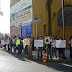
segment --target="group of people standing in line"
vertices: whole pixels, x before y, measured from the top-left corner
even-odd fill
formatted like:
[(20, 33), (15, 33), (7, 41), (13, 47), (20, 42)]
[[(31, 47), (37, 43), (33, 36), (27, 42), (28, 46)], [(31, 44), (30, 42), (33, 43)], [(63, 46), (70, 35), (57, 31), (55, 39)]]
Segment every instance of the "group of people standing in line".
[(16, 38), (16, 36), (12, 38), (7, 38), (7, 40), (3, 39), (1, 39), (1, 44), (2, 48), (6, 49), (7, 50), (8, 48), (8, 52), (9, 50), (12, 55), (12, 52), (17, 52), (19, 54), (23, 53), (22, 52), (22, 48), (24, 50), (24, 54), (27, 56), (32, 57), (32, 42), (31, 44), (32, 40), (30, 37), (31, 36), (26, 36), (26, 37), (22, 39), (18, 36)]
[[(2, 45), (2, 48), (4, 46), (4, 49), (6, 49), (6, 46), (8, 48), (8, 51), (10, 51), (12, 55), (12, 48), (13, 48), (14, 52), (17, 52), (18, 54), (21, 54), (22, 53), (22, 49), (23, 49), (24, 53), (25, 56), (29, 56), (29, 57), (32, 57), (32, 50), (34, 50), (34, 38), (30, 38), (30, 36), (26, 36), (25, 38), (22, 39), (20, 37), (17, 37), (16, 36), (12, 38), (7, 38), (7, 40), (2, 39), (2, 40), (0, 39), (0, 43)], [(50, 59), (52, 59), (53, 58), (53, 56), (57, 57), (56, 53), (57, 53), (57, 51), (59, 52), (59, 60), (60, 58), (65, 58), (65, 56), (64, 56), (64, 51), (66, 50), (64, 48), (59, 48), (58, 49), (52, 45), (52, 43), (55, 40), (53, 36), (50, 36), (50, 38), (53, 40), (50, 42), (50, 44), (45, 44), (45, 38), (44, 38), (44, 40), (42, 39), (42, 36), (40, 36), (38, 37), (38, 40), (43, 40), (44, 41), (44, 47), (43, 48), (42, 47), (38, 47), (38, 54), (37, 55), (38, 55), (38, 59), (42, 59), (43, 58), (43, 54), (42, 51), (44, 50), (47, 53), (47, 59), (49, 59), (49, 55), (50, 55)], [(70, 59), (72, 59), (72, 47), (71, 47), (71, 39), (72, 39), (72, 35), (69, 41), (69, 46), (70, 46)], [(62, 40), (62, 37), (59, 37), (59, 40)], [(49, 37), (46, 35), (45, 37)], [(18, 51), (18, 52), (17, 51)]]
[[(50, 39), (53, 40), (49, 43), (51, 44), (46, 44), (45, 42), (45, 38), (44, 39), (44, 49), (47, 54), (47, 59), (49, 59), (49, 55), (50, 55), (50, 59), (54, 58), (52, 57), (57, 57), (55, 58), (59, 57), (59, 59), (66, 59), (65, 54), (65, 48), (56, 48), (56, 46), (53, 46), (53, 41), (55, 41), (54, 36), (50, 36)], [(43, 48), (39, 47), (38, 48), (38, 60), (40, 58), (41, 60), (43, 57), (42, 52)], [(72, 59), (72, 52), (71, 41), (72, 37), (71, 35), (69, 42), (70, 54), (70, 59)], [(63, 40), (61, 36), (56, 40)], [(42, 36), (41, 36), (37, 39), (42, 40)], [(39, 58), (39, 53), (40, 53), (40, 57)], [(48, 37), (47, 35), (44, 37)], [(57, 52), (58, 52), (58, 53), (57, 54)]]

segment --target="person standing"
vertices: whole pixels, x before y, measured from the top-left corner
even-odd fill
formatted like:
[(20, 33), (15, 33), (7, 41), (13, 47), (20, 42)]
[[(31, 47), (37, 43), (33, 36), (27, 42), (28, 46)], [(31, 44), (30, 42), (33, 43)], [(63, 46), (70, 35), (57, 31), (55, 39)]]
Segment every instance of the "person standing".
[(13, 43), (13, 48), (15, 53), (16, 51), (16, 44), (15, 46), (16, 42), (14, 38), (12, 39)]
[(71, 36), (69, 40), (69, 44), (70, 50), (70, 59), (72, 59), (72, 44), (71, 46), (72, 35)]
[(20, 36), (17, 41), (18, 49), (18, 54), (21, 54), (22, 51), (21, 42)]
[[(52, 41), (49, 42), (51, 43), (49, 45), (48, 43), (47, 54), (47, 61), (49, 59), (49, 55), (50, 55), (50, 59), (52, 59), (51, 50), (51, 45)], [(52, 37), (51, 35), (50, 38), (51, 41), (52, 39)]]
[(9, 45), (10, 45), (10, 51), (12, 55), (12, 52), (13, 42), (11, 38)]
[(24, 38), (25, 42), (25, 55), (28, 56), (28, 46), (27, 42), (28, 36), (26, 36), (25, 40)]
[(54, 36), (52, 36), (52, 45), (51, 43), (52, 47), (52, 57), (56, 57), (56, 40), (54, 40)]
[(8, 51), (10, 51), (9, 45), (10, 39), (8, 37), (7, 42)]
[[(43, 56), (42, 53), (43, 48), (42, 47), (38, 47), (38, 60), (40, 58), (41, 60)], [(42, 40), (42, 36), (41, 37), (40, 35), (39, 40)], [(39, 55), (39, 53), (40, 53), (40, 54)]]
[(30, 36), (28, 36), (29, 41), (28, 50), (28, 56), (31, 57), (32, 57), (32, 38), (31, 40)]

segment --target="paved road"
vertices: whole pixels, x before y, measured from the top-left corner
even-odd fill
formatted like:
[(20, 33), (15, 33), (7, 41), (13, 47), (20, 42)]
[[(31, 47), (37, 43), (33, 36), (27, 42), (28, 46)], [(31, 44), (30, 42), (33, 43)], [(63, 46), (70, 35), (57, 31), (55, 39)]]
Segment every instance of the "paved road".
[(51, 63), (43, 64), (40, 62), (31, 61), (25, 58), (17, 56), (18, 55), (12, 55), (6, 52), (0, 50), (0, 72), (72, 72), (72, 64), (71, 63), (67, 64), (61, 63)]

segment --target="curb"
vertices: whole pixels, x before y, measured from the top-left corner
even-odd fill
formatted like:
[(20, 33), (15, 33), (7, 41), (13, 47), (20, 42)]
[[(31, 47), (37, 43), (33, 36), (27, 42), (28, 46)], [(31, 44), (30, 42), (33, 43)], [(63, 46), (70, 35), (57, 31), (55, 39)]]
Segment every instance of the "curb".
[[(66, 60), (62, 59), (64, 60), (48, 60), (47, 63), (53, 62), (66, 63), (72, 63), (72, 60)], [(35, 61), (42, 62), (42, 60), (38, 60), (38, 59), (32, 57), (28, 57), (21, 54), (19, 55), (18, 54), (13, 52), (14, 55), (18, 55), (19, 56), (24, 57), (30, 60)], [(10, 53), (10, 51), (5, 51), (7, 50), (0, 49), (0, 50)]]

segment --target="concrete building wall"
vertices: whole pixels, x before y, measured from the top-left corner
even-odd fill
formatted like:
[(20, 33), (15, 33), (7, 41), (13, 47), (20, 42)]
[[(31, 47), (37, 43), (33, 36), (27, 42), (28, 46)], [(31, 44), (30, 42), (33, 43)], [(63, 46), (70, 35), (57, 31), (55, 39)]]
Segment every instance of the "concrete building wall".
[[(41, 22), (37, 23), (37, 28), (38, 35), (37, 36), (38, 36), (42, 35), (44, 38), (45, 34), (48, 34), (48, 15), (47, 4), (47, 0), (33, 0), (33, 21), (36, 16), (38, 19), (41, 19)], [(33, 33), (33, 35), (32, 33), (33, 37), (36, 37), (36, 24), (34, 22), (33, 25), (33, 31), (32, 29)], [(45, 30), (44, 28), (45, 25)]]
[[(63, 27), (57, 27), (57, 17), (58, 13), (62, 7), (62, 0), (52, 0), (51, 11), (51, 24), (52, 30), (51, 28), (52, 32), (52, 35), (57, 36), (63, 36)], [(69, 41), (71, 34), (72, 36), (72, 26), (66, 26), (65, 29), (65, 38), (67, 41), (67, 48), (68, 46), (68, 39)], [(64, 5), (67, 6), (72, 5), (72, 0), (64, 0)], [(55, 12), (55, 17), (54, 15)], [(70, 16), (70, 15), (69, 14), (69, 16)]]

